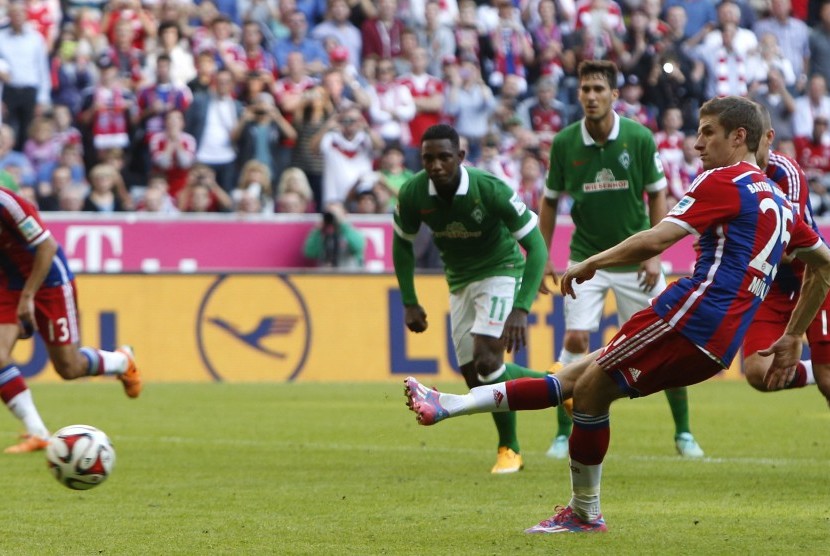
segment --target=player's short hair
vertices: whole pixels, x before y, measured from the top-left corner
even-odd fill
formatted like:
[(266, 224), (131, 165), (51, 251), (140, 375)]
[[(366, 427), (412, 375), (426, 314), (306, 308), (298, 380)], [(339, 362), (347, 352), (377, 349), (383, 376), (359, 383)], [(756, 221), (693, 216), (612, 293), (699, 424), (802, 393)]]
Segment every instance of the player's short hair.
[(756, 102), (756, 106), (758, 111), (762, 128), (761, 130), (763, 135), (767, 130), (772, 129), (772, 125), (771, 116), (769, 110), (762, 104)]
[(422, 136), (421, 140), (421, 144), (429, 140), (441, 140), (446, 139), (450, 141), (455, 150), (460, 150), (460, 142), (458, 133), (452, 126), (445, 124), (436, 124), (427, 129)]
[(763, 129), (760, 113), (754, 102), (742, 97), (734, 96), (728, 96), (717, 98), (713, 98), (704, 103), (700, 109), (700, 116), (715, 116), (727, 135), (742, 127), (746, 132), (746, 144), (749, 152), (756, 152), (758, 148)]
[(613, 62), (605, 60), (583, 60), (578, 67), (578, 77), (580, 81), (588, 76), (597, 75), (603, 76), (607, 81), (611, 89), (617, 89), (618, 77), (618, 68)]

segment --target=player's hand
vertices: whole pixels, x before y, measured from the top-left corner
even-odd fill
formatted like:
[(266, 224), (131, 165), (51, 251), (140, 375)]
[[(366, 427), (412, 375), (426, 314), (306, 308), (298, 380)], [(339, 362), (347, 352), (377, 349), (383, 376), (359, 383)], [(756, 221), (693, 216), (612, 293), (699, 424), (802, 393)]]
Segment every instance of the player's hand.
[(18, 306), (17, 314), (20, 331), (18, 336), (21, 338), (28, 338), (34, 333), (35, 327), (35, 323), (34, 300), (33, 296), (29, 296), (22, 294)]
[(426, 311), (419, 305), (410, 305), (405, 307), (405, 323), (408, 329), (413, 332), (418, 333), (424, 332), (428, 327)]
[(659, 257), (654, 257), (641, 263), (638, 273), (639, 284), (642, 290), (647, 293), (653, 290), (659, 279), (662, 271)]
[(549, 288), (546, 282), (548, 277), (550, 277), (552, 281), (554, 286), (559, 284), (559, 280), (556, 274), (550, 261), (548, 261), (545, 266), (543, 277), (539, 287), (539, 293), (547, 295), (552, 294), (553, 290)]
[(587, 260), (569, 267), (561, 278), (560, 289), (562, 296), (569, 295), (574, 298), (577, 298), (573, 288), (574, 281), (578, 284), (590, 279), (595, 275), (596, 270)]
[(802, 337), (791, 334), (785, 334), (768, 348), (757, 352), (762, 356), (773, 356), (773, 360), (764, 378), (764, 383), (769, 391), (781, 390), (794, 379), (796, 366), (800, 360), (802, 349)]
[(505, 322), (501, 339), (508, 353), (513, 353), (518, 351), (526, 345), (527, 317), (527, 313), (524, 309), (513, 308)]

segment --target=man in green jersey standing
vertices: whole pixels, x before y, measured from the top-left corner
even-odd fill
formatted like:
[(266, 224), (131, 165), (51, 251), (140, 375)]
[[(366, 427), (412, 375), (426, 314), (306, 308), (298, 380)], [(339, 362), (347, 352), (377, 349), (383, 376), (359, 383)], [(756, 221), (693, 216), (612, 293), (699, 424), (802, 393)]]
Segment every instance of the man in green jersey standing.
[[(535, 372), (504, 361), (504, 351), (514, 352), (526, 345), (527, 315), (535, 295), (541, 284), (547, 256), (544, 240), (537, 226), (537, 217), (505, 183), (483, 170), (462, 166), (466, 153), (460, 149), (458, 134), (451, 126), (441, 124), (430, 127), (421, 138), (421, 156), (424, 169), (401, 187), (394, 217), (393, 261), (405, 309), (405, 324), (411, 332), (420, 333), (427, 329), (427, 316), (416, 295), (414, 284), (414, 256), (412, 243), (422, 222), (432, 231), (435, 244), (441, 255), (450, 292), (450, 313), (452, 338), (460, 369), (468, 387), (525, 377), (544, 377), (545, 373)], [(523, 465), (516, 433), (516, 413), (493, 413), (499, 437), (497, 460), (492, 472), (497, 474), (518, 472)], [(526, 259), (519, 248), (520, 244), (526, 253)]]
[[(558, 202), (561, 196), (568, 195), (573, 201), (571, 216), (575, 227), (570, 246), (570, 266), (619, 243), (625, 239), (660, 222), (666, 214), (666, 180), (651, 132), (639, 123), (615, 114), (613, 105), (619, 94), (617, 86), (618, 69), (611, 61), (584, 61), (578, 68), (579, 86), (578, 96), (585, 118), (568, 126), (556, 135), (551, 148), (550, 169), (540, 213), (540, 229), (549, 249), (555, 227)], [(603, 270), (590, 280), (574, 286), (577, 298), (568, 296), (564, 300), (566, 332), (558, 363), (566, 365), (583, 357), (589, 350), (589, 333), (598, 329), (607, 293), (612, 289), (616, 299), (620, 324), (648, 305), (666, 286), (659, 258), (655, 257), (636, 267), (622, 267)], [(675, 423), (675, 446), (679, 454), (685, 457), (703, 457), (703, 452), (690, 432), (687, 392), (685, 388), (665, 390)], [(559, 430), (547, 455), (564, 460), (568, 455), (568, 444), (572, 423), (564, 408), (558, 407)], [(545, 273), (556, 279), (553, 268), (548, 264)], [(551, 293), (543, 281), (540, 292)]]

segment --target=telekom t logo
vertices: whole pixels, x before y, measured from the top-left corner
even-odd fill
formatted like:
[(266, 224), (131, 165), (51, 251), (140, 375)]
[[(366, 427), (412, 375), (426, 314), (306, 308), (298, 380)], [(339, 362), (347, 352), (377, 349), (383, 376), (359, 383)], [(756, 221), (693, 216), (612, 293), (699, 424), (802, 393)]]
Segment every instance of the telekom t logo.
[[(121, 256), (123, 251), (122, 240), (122, 231), (120, 226), (71, 225), (66, 228), (65, 247), (69, 265), (73, 271), (97, 272), (120, 272), (122, 268)], [(105, 242), (109, 247), (109, 251), (115, 258), (104, 258), (104, 248)], [(75, 253), (83, 250), (84, 258), (74, 257)]]

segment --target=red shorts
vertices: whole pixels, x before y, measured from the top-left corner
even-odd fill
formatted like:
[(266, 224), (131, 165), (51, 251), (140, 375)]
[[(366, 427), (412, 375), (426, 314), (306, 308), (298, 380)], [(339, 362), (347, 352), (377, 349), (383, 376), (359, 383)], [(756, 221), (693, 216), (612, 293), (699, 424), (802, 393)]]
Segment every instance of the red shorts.
[[(766, 349), (782, 336), (790, 319), (790, 315), (798, 299), (797, 294), (792, 298), (776, 289), (772, 289), (764, 300), (755, 315), (747, 331), (742, 350), (744, 359), (762, 349)], [(810, 349), (810, 358), (814, 364), (830, 364), (830, 295), (824, 301), (815, 318), (810, 325), (806, 334)]]
[[(42, 288), (35, 294), (35, 307), (36, 327), (47, 346), (68, 345), (80, 342), (76, 292), (73, 281), (69, 284), (62, 286)], [(0, 324), (18, 324), (17, 310), (21, 292), (17, 290), (0, 289)]]
[(667, 389), (691, 385), (701, 382), (721, 372), (723, 367), (659, 317), (650, 307), (637, 313), (623, 325), (617, 334), (602, 351), (596, 362), (632, 398), (644, 396)]

